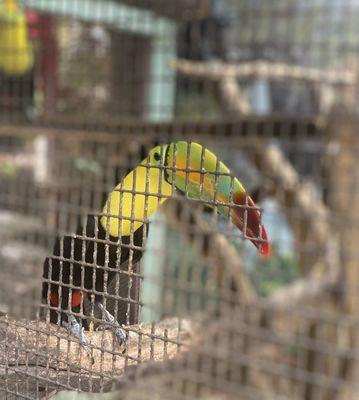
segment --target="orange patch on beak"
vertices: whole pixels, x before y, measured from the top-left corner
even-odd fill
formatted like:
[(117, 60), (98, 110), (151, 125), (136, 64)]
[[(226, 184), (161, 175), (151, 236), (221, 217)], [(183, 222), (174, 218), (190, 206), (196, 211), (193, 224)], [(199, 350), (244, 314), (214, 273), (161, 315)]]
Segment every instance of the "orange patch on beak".
[[(198, 172), (188, 172), (183, 170), (188, 168), (190, 171), (190, 167), (187, 166), (186, 160), (178, 157), (176, 160), (176, 168), (180, 168), (182, 170), (176, 170), (175, 172), (177, 176), (181, 177), (185, 181), (187, 178), (189, 182), (198, 186), (199, 188), (202, 184), (203, 191), (210, 194), (214, 198), (215, 188), (212, 181), (205, 175), (201, 177), (202, 174)], [(223, 203), (226, 203), (226, 199), (218, 191), (217, 196), (217, 200)]]

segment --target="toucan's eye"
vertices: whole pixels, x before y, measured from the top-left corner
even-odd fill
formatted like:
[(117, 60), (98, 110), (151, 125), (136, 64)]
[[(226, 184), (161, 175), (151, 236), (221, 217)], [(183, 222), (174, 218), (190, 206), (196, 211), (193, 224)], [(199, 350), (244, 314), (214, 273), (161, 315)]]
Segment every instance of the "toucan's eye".
[(161, 160), (161, 155), (157, 152), (155, 152), (153, 158), (154, 156), (154, 160), (158, 162), (159, 161)]

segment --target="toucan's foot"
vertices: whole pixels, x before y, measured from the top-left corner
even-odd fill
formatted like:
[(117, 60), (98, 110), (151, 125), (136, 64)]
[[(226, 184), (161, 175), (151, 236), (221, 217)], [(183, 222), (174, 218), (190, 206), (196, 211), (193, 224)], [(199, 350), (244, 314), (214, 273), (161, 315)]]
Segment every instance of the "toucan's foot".
[(80, 326), (80, 325), (76, 318), (72, 315), (71, 314), (68, 318), (68, 322), (64, 321), (63, 320), (62, 325), (69, 328), (71, 332), (72, 333), (77, 337), (80, 343), (87, 354), (92, 364), (94, 364), (95, 361), (90, 347), (90, 343), (84, 331), (84, 328)]
[(100, 324), (97, 328), (97, 330), (106, 330), (110, 329), (113, 333), (119, 346), (120, 346), (126, 343), (128, 336), (127, 332), (124, 330), (111, 314), (111, 313), (107, 311), (101, 302), (97, 302), (96, 301), (95, 306), (101, 312), (102, 316), (102, 318), (105, 322), (104, 324)]

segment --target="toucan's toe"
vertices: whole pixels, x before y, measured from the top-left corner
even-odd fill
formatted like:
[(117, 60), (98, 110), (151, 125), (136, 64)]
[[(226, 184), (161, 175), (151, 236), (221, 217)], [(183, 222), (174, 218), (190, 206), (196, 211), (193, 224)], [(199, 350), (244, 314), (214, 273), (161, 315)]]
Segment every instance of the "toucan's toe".
[(96, 308), (101, 311), (102, 315), (102, 319), (104, 320), (104, 323), (99, 325), (96, 330), (111, 330), (113, 333), (119, 346), (121, 346), (125, 344), (128, 338), (128, 334), (120, 325), (116, 320), (112, 314), (105, 309), (101, 302), (96, 302), (95, 305)]
[(92, 349), (91, 349), (89, 340), (84, 331), (84, 329), (73, 315), (68, 316), (68, 322), (64, 321), (62, 321), (62, 325), (69, 328), (69, 329), (78, 339), (83, 348), (87, 354), (92, 364), (94, 364), (95, 361), (92, 353)]
[(119, 345), (121, 346), (125, 344), (128, 338), (128, 333), (123, 328), (119, 327), (114, 327), (113, 329), (113, 333), (115, 336)]

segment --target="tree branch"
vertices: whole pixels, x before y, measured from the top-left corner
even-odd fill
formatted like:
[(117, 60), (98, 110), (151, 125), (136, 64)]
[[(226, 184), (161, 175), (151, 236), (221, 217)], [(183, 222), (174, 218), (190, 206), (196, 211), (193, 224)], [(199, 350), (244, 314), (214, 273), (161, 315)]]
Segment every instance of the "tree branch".
[(324, 71), (321, 69), (309, 68), (296, 65), (291, 65), (262, 61), (257, 61), (244, 63), (234, 64), (219, 62), (214, 63), (190, 61), (185, 59), (178, 59), (170, 64), (175, 70), (183, 75), (217, 81), (224, 78), (239, 79), (259, 78), (272, 80), (275, 79), (288, 80), (293, 80), (324, 84), (352, 86), (357, 83), (357, 75), (353, 72), (349, 70), (332, 70)]

